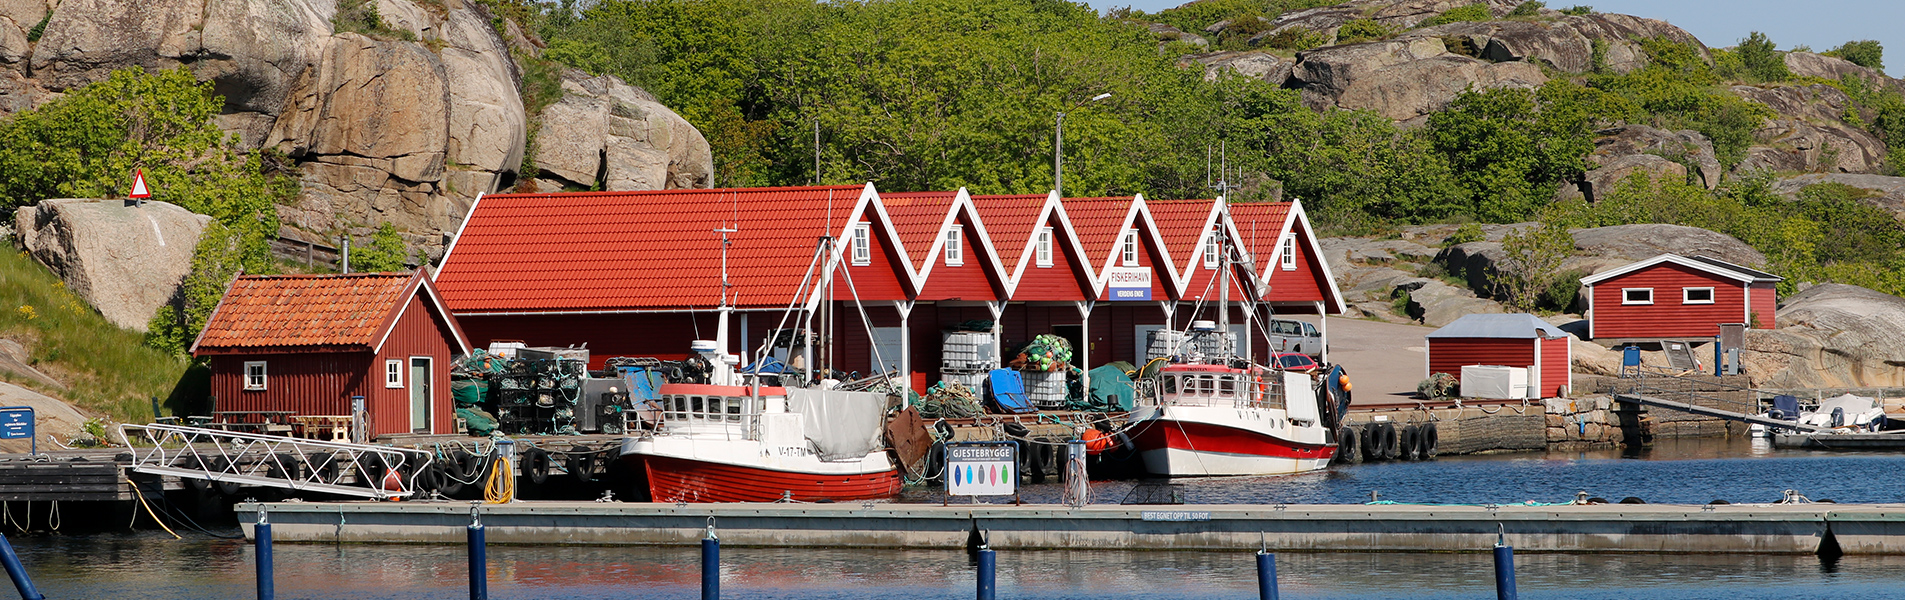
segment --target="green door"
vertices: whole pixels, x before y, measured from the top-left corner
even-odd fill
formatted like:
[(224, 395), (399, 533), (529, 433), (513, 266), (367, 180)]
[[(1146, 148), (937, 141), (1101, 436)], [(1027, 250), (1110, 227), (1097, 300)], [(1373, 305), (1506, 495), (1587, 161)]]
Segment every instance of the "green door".
[(426, 357), (411, 357), (410, 362), (410, 391), (411, 427), (414, 432), (429, 432), (431, 428), (430, 423), (431, 385), (431, 359)]

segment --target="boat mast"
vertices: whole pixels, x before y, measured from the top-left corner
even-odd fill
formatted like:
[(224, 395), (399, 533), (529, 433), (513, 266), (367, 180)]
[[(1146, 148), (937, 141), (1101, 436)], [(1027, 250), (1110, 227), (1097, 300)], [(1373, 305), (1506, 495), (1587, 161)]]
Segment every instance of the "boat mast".
[(716, 339), (720, 352), (725, 356), (729, 351), (729, 331), (730, 315), (733, 309), (730, 299), (731, 283), (728, 270), (728, 254), (731, 241), (729, 234), (738, 232), (733, 223), (712, 230), (721, 237), (721, 280)]
[[(1231, 351), (1229, 336), (1229, 294), (1230, 248), (1228, 235), (1219, 237), (1220, 258), (1219, 263), (1219, 322), (1217, 336), (1221, 343), (1224, 364), (1229, 364)], [(1218, 199), (1220, 206), (1222, 222), (1227, 222), (1229, 218), (1227, 198), (1221, 195)]]

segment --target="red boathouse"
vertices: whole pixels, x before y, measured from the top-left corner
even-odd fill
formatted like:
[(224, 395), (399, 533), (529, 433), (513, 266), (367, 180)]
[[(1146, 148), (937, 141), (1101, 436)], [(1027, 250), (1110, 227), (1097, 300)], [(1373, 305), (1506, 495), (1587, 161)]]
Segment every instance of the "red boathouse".
[(1602, 344), (1633, 340), (1662, 340), (1709, 341), (1720, 332), (1719, 324), (1743, 323), (1752, 328), (1774, 329), (1778, 276), (1708, 257), (1665, 254), (1583, 278), (1589, 297), (1589, 336)]
[(216, 411), (285, 411), (301, 415), (352, 415), (352, 396), (364, 396), (368, 436), (401, 433), (452, 433), (455, 425), (448, 381), (451, 361), (467, 352), (468, 342), (427, 277), (421, 273), (378, 273), (335, 275), (246, 276), (236, 278), (191, 349), (194, 355), (208, 360)]
[(1537, 387), (1535, 398), (1563, 397), (1571, 383), (1571, 338), (1564, 331), (1530, 314), (1474, 314), (1466, 315), (1426, 336), (1426, 376), (1436, 373), (1446, 373), (1460, 380), (1463, 366), (1480, 365), (1528, 368), (1528, 384)]

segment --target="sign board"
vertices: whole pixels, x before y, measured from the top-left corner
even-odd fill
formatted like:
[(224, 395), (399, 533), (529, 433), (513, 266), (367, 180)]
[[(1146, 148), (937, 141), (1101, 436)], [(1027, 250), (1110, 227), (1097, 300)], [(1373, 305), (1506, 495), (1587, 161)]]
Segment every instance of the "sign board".
[(151, 196), (146, 182), (143, 176), (143, 170), (140, 169), (135, 172), (135, 177), (128, 198), (139, 199), (149, 198)]
[(12, 407), (0, 407), (0, 439), (29, 439), (32, 443), (32, 453), (37, 454), (37, 440), (35, 434), (35, 414), (33, 408), (26, 406), (16, 406)]
[(1115, 267), (1110, 270), (1108, 279), (1109, 301), (1152, 301), (1152, 269), (1145, 267)]
[(1016, 467), (1018, 445), (1012, 442), (958, 442), (945, 444), (946, 481), (947, 495), (975, 496), (1015, 495), (1018, 475)]
[(1207, 521), (1211, 520), (1209, 511), (1141, 511), (1141, 520), (1151, 522), (1180, 522)]

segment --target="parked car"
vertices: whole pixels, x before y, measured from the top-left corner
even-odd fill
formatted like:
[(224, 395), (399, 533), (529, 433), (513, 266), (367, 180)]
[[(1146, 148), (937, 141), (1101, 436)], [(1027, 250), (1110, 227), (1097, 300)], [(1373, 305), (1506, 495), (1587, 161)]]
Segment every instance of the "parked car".
[(1321, 360), (1325, 344), (1321, 334), (1313, 324), (1294, 320), (1274, 319), (1269, 322), (1268, 337), (1271, 349), (1280, 352), (1300, 353)]
[(1274, 363), (1287, 371), (1309, 373), (1316, 371), (1320, 366), (1306, 354), (1286, 352), (1274, 354), (1271, 358)]

